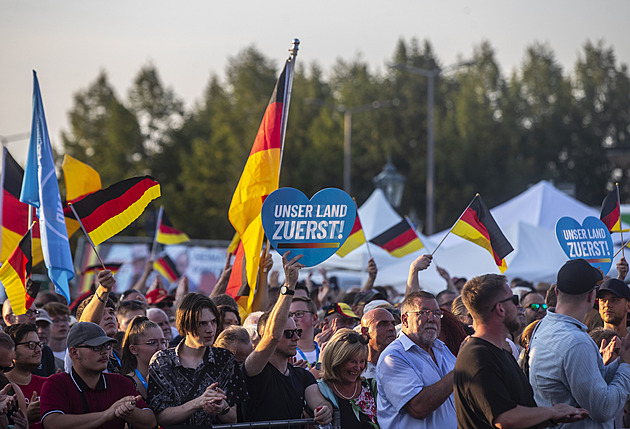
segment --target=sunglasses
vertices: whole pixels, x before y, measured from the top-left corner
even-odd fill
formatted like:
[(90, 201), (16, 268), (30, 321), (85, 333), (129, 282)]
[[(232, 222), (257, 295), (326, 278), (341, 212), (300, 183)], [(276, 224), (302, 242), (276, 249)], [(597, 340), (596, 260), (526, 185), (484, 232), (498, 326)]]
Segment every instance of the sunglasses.
[[(512, 296), (502, 300), (498, 301), (497, 304), (506, 302), (510, 300), (514, 303), (515, 306), (518, 306), (520, 301), (518, 295), (512, 295)], [(495, 305), (496, 307), (496, 304)]]
[(77, 348), (86, 348), (90, 349), (95, 352), (101, 352), (104, 348), (107, 352), (108, 351), (112, 350), (113, 346), (113, 342), (109, 342), (107, 343), (95, 346), (83, 345), (74, 346)]
[(173, 301), (171, 300), (167, 300), (159, 303), (155, 304), (155, 307), (162, 309), (167, 307), (169, 308), (173, 306)]
[(21, 342), (16, 344), (16, 346), (21, 345), (27, 345), (27, 347), (31, 350), (36, 350), (37, 348), (42, 349), (43, 349), (44, 345), (42, 342), (28, 341), (26, 342)]
[(527, 308), (531, 308), (533, 311), (537, 311), (542, 308), (543, 310), (547, 310), (548, 307), (547, 304), (531, 304), (527, 306)]
[(354, 344), (358, 342), (364, 345), (368, 344), (368, 340), (364, 337), (363, 336), (356, 333), (352, 333), (344, 335), (340, 339), (340, 341), (345, 341), (349, 343), (350, 344)]
[(303, 330), (301, 329), (294, 329), (292, 330), (284, 330), (284, 334), (285, 338), (289, 339), (293, 338), (294, 335), (297, 335), (299, 339), (299, 337), (301, 337)]

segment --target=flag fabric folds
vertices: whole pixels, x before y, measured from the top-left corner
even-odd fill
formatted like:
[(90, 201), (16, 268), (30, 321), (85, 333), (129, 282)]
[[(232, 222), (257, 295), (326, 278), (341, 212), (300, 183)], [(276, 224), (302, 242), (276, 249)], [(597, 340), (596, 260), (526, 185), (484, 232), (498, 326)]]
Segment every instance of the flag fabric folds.
[[(2, 172), (0, 178), (2, 193), (0, 196), (2, 202), (1, 215), (2, 235), (2, 247), (0, 257), (1, 262), (6, 261), (13, 251), (18, 245), (21, 239), (28, 231), (28, 211), (30, 208), (35, 214), (35, 209), (26, 204), (19, 201), (24, 173), (23, 169), (19, 165), (14, 159), (5, 146), (3, 150)], [(34, 213), (32, 219), (37, 223), (31, 228), (32, 240), (32, 250), (33, 266), (44, 260), (40, 244), (39, 223)]]
[(411, 226), (406, 219), (402, 219), (399, 223), (393, 226), (384, 232), (370, 240), (370, 242), (375, 244), (382, 248), (395, 257), (401, 257), (419, 250), (423, 248), (424, 246)]
[(190, 240), (188, 236), (183, 232), (173, 227), (171, 222), (167, 215), (165, 209), (162, 212), (160, 225), (158, 225), (157, 242), (163, 244), (169, 245), (170, 244), (180, 244), (186, 242)]
[[(3, 285), (13, 311), (17, 315), (24, 314), (30, 306), (26, 301), (27, 291), (26, 286), (31, 274), (32, 265), (31, 246), (31, 230), (29, 229), (10, 256), (0, 268), (0, 281)], [(29, 303), (32, 304), (32, 299)]]
[(339, 257), (344, 257), (351, 252), (359, 247), (366, 242), (366, 238), (360, 221), (359, 215), (357, 210), (357, 212), (354, 224), (349, 236), (345, 242), (342, 246), (336, 253)]
[(288, 98), (290, 83), (291, 61), (287, 60), (267, 107), (247, 161), (233, 196), (229, 210), (229, 220), (240, 235), (246, 260), (247, 274), (247, 280), (250, 287), (247, 310), (251, 308), (257, 283), (257, 279), (264, 234), (261, 218), (261, 210), (264, 199), (279, 186), (279, 173), (283, 136), (285, 125), (284, 121), (286, 117), (284, 109), (288, 106)]
[(48, 275), (55, 286), (56, 292), (64, 296), (69, 304), (71, 302), (68, 283), (74, 276), (74, 271), (57, 179), (38, 80), (33, 70), (33, 114), (30, 140), (23, 182), (20, 196), (20, 200), (38, 208), (37, 213), (40, 223), (41, 244), (45, 263), (48, 269)]
[(175, 264), (172, 260), (168, 255), (164, 255), (158, 259), (154, 263), (154, 268), (165, 278), (172, 283), (182, 276), (178, 271)]
[[(144, 176), (127, 179), (117, 183), (105, 189), (90, 194), (74, 203), (73, 206), (91, 240), (97, 245), (112, 237), (124, 229), (140, 216), (149, 203), (160, 196), (160, 185), (151, 176)], [(72, 216), (67, 208), (66, 215)]]
[(513, 247), (504, 235), (478, 193), (473, 200), (452, 228), (451, 232), (484, 248), (492, 255), (495, 262), (502, 273), (508, 268), (504, 258), (513, 251)]
[[(72, 203), (91, 193), (101, 189), (101, 182), (100, 175), (90, 166), (66, 154), (65, 153), (62, 165), (66, 190), (66, 202)], [(73, 218), (66, 215), (66, 223), (69, 238), (80, 228), (78, 221)]]
[(601, 210), (600, 219), (607, 227), (610, 232), (621, 232), (620, 213), (620, 207), (619, 203), (617, 190), (615, 189), (608, 194), (605, 198), (602, 204)]

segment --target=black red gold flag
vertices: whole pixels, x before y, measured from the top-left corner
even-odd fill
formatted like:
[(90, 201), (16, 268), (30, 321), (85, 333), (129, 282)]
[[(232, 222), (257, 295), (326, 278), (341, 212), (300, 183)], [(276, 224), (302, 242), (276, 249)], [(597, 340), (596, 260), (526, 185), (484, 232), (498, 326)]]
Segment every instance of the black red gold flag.
[(402, 219), (400, 222), (379, 235), (371, 239), (370, 242), (375, 244), (382, 248), (395, 257), (401, 257), (419, 250), (423, 248), (424, 246), (411, 226), (406, 219)]
[(160, 224), (158, 227), (157, 242), (159, 243), (168, 245), (173, 244), (180, 244), (186, 242), (190, 240), (188, 236), (182, 231), (174, 228), (165, 210), (163, 210)]
[(0, 281), (4, 287), (13, 311), (16, 315), (24, 314), (28, 310), (26, 299), (27, 291), (26, 286), (31, 274), (32, 266), (31, 243), (31, 229), (29, 229), (9, 257), (0, 268)]
[(608, 194), (603, 201), (601, 209), (600, 219), (607, 227), (610, 232), (621, 232), (620, 213), (620, 207), (618, 197), (617, 188)]
[(172, 283), (182, 276), (178, 271), (175, 264), (172, 260), (168, 255), (164, 255), (158, 259), (154, 263), (154, 268), (165, 278)]

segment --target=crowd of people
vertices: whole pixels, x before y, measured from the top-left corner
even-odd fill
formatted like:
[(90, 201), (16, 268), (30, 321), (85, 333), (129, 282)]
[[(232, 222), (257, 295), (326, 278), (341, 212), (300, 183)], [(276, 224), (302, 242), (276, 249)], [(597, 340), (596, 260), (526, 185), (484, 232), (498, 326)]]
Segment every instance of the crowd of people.
[(624, 280), (629, 270), (624, 257), (617, 263), (618, 279), (607, 278), (583, 259), (571, 260), (559, 268), (556, 284), (537, 284), (489, 273), (472, 279), (454, 278), (438, 267), (447, 288), (435, 296), (420, 287), (420, 273), (432, 264), (432, 255), (421, 255), (411, 264), (405, 294), (398, 294), (394, 288), (375, 285), (378, 270), (373, 260), (368, 261), (366, 284), (344, 291), (330, 285), (324, 271), (322, 285), (313, 284), (310, 275), (299, 281), (300, 255), (290, 259), (283, 255), (284, 282), (266, 257), (253, 313), (243, 315), (235, 299), (223, 293), (231, 270), (229, 261), (211, 296), (188, 291), (185, 276), (172, 293), (162, 287), (158, 276), (148, 289), (145, 283), (151, 271), (150, 263), (134, 288), (116, 294), (116, 280), (109, 270), (99, 272), (93, 289), (68, 306), (53, 292), (42, 292), (25, 314), (15, 315), (8, 300), (4, 302), (0, 346), (0, 428), (148, 428), (208, 427), (225, 423), (310, 419), (317, 425), (347, 428), (523, 428), (561, 425), (582, 428), (630, 428), (630, 336), (627, 332), (630, 291)]

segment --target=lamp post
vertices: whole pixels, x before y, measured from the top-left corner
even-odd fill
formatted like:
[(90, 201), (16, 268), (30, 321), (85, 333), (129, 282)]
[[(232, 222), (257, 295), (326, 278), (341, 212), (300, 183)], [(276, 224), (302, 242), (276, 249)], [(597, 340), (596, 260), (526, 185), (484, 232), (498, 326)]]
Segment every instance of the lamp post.
[(392, 68), (405, 71), (426, 77), (428, 80), (427, 103), (427, 168), (426, 191), (426, 234), (433, 234), (435, 226), (435, 197), (434, 192), (435, 188), (434, 137), (434, 107), (435, 103), (434, 98), (435, 78), (444, 72), (461, 67), (472, 65), (472, 61), (453, 64), (443, 68), (437, 67), (431, 70), (421, 68), (398, 63), (388, 65)]
[(320, 99), (307, 99), (306, 103), (328, 108), (344, 114), (344, 147), (343, 170), (343, 187), (345, 192), (351, 195), (351, 151), (352, 129), (352, 118), (353, 114), (399, 105), (399, 99), (383, 101), (374, 101), (371, 103), (351, 108), (347, 108), (342, 105), (331, 105), (326, 103)]
[(388, 201), (394, 208), (398, 208), (401, 204), (405, 181), (406, 181), (405, 177), (398, 173), (389, 156), (387, 162), (382, 171), (375, 177), (373, 179), (375, 186), (383, 191)]

